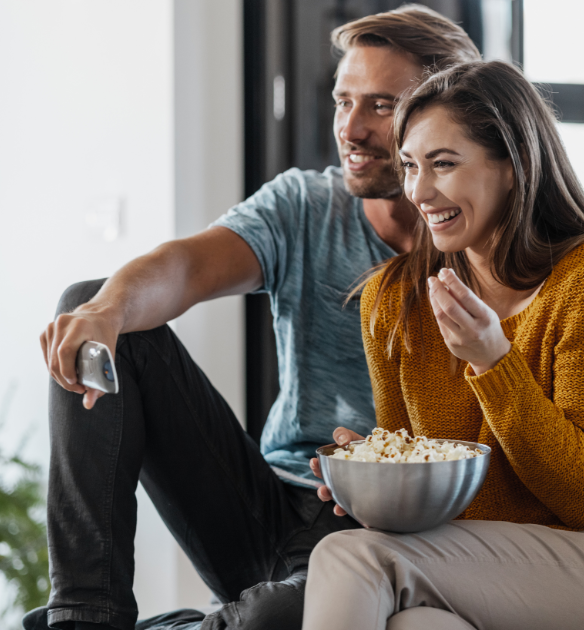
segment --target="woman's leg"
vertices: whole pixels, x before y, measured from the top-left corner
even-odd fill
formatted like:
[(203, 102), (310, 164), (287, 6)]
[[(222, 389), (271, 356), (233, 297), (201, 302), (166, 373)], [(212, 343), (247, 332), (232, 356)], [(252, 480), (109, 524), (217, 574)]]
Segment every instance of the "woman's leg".
[(441, 609), (424, 606), (418, 606), (420, 607), (410, 608), (398, 613), (390, 618), (387, 623), (386, 630), (476, 630), (469, 624), (459, 616)]
[(479, 630), (545, 630), (558, 626), (565, 630), (581, 630), (584, 618), (584, 533), (559, 531), (537, 525), (521, 525), (503, 522), (458, 521), (418, 534), (387, 534), (366, 529), (330, 535), (316, 547), (310, 560), (303, 630), (315, 630), (325, 627), (385, 630), (389, 618), (404, 610), (424, 606), (453, 613)]

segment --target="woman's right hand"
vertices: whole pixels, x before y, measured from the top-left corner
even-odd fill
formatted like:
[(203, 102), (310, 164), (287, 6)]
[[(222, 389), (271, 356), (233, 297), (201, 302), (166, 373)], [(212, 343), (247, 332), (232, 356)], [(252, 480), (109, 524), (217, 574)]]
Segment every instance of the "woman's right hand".
[[(364, 440), (363, 436), (343, 427), (338, 427), (333, 433), (333, 438), (336, 444), (340, 446), (345, 446), (353, 441), (360, 440)], [(324, 485), (318, 487), (317, 494), (322, 501), (329, 501), (333, 499), (330, 489)], [(322, 479), (322, 473), (320, 467), (318, 458), (314, 458), (310, 460), (310, 467), (314, 475)], [(334, 512), (337, 516), (343, 516), (347, 514), (339, 505), (335, 505)]]

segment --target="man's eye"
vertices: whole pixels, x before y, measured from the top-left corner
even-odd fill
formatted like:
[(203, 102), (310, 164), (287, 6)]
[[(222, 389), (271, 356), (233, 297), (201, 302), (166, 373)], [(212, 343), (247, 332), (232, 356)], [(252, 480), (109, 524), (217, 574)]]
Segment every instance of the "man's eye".
[(385, 113), (389, 112), (393, 112), (395, 108), (395, 104), (381, 103), (376, 103), (374, 107), (375, 110)]
[(343, 100), (337, 100), (334, 105), (338, 108), (345, 108), (350, 106), (350, 105), (349, 101)]

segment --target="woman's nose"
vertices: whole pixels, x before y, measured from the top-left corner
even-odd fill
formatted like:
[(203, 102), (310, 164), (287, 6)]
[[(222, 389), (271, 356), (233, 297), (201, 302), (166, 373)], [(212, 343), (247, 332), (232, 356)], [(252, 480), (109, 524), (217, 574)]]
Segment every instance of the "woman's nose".
[(406, 195), (409, 189), (411, 201), (419, 208), (423, 204), (433, 200), (436, 196), (436, 189), (430, 176), (422, 171), (420, 171), (416, 176), (408, 175), (406, 177)]

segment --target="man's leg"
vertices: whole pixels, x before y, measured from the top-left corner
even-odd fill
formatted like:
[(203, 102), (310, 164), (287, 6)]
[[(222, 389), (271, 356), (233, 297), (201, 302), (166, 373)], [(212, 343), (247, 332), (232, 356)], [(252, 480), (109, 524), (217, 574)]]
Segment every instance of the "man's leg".
[(232, 602), (206, 618), (200, 630), (301, 630), (308, 559), (316, 544), (330, 533), (362, 527), (349, 516), (339, 517), (334, 514), (332, 502), (324, 504), (317, 498), (315, 490), (286, 486), (287, 493), (296, 511), (306, 525), (283, 543), (280, 553), (290, 574), (285, 580), (278, 576), (278, 580), (262, 582), (244, 591), (238, 601)]
[(340, 630), (358, 627), (364, 630), (383, 630), (394, 627), (387, 621), (405, 610), (425, 606), (448, 612), (479, 630), (548, 630), (555, 627), (565, 630), (581, 630), (584, 614), (584, 534), (555, 530), (543, 526), (481, 521), (456, 521), (432, 530), (417, 534), (389, 534), (368, 530), (333, 534), (317, 546), (311, 558), (308, 580), (303, 630), (317, 630), (328, 627)]
[[(197, 367), (171, 330), (165, 326), (153, 330), (120, 336), (115, 357), (121, 387), (120, 394), (101, 397), (92, 411), (84, 410), (81, 396), (68, 392), (52, 381), (50, 397), (51, 445), (48, 520), (52, 591), (49, 607), (49, 623), (66, 627), (71, 620), (98, 623), (126, 630), (133, 628), (137, 612), (132, 590), (133, 572), (133, 543), (136, 521), (135, 491), (139, 476), (162, 517), (209, 587), (225, 602), (237, 599), (241, 591), (278, 573), (285, 578), (290, 562), (283, 545), (308, 527), (288, 496), (284, 484), (275, 476), (248, 435), (244, 432), (227, 404)], [(66, 292), (60, 304), (60, 312), (69, 311), (92, 297), (102, 284), (98, 282), (77, 284)]]

